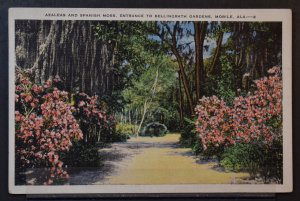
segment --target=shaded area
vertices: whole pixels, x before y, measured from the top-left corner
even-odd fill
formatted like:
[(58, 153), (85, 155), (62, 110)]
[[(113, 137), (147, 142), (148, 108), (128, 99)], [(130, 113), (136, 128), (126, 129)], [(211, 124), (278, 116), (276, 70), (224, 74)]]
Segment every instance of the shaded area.
[(197, 163), (197, 157), (193, 155), (189, 148), (181, 148), (178, 143), (180, 135), (178, 134), (168, 134), (163, 137), (141, 137), (130, 139), (127, 143), (123, 143), (131, 150), (138, 150), (138, 154), (134, 155), (128, 160), (122, 160), (122, 166), (116, 167), (114, 173), (107, 176), (103, 184), (221, 184), (240, 183), (240, 180), (248, 177), (248, 174), (244, 173), (229, 173), (214, 170), (216, 163), (211, 161), (204, 164)]
[(157, 148), (174, 147), (174, 148), (179, 146), (178, 141), (170, 141), (173, 137), (177, 138), (177, 135), (162, 138), (140, 137), (131, 139), (126, 142), (113, 143), (108, 147), (99, 150), (99, 155), (103, 163), (101, 167), (93, 168), (85, 167), (87, 168), (70, 168), (70, 178), (68, 182), (69, 184), (74, 185), (102, 184), (109, 184), (108, 178), (112, 177), (117, 174), (123, 169), (127, 167), (129, 163), (131, 163), (136, 156), (142, 153), (144, 149), (151, 148)]
[[(139, 137), (128, 140), (128, 142), (113, 143), (107, 147), (99, 149), (99, 155), (102, 161), (102, 166), (95, 168), (88, 167), (76, 168), (68, 168), (70, 179), (63, 184), (77, 185), (126, 184), (216, 184), (252, 183), (259, 183), (259, 181), (253, 181), (248, 179), (249, 175), (245, 173), (226, 172), (218, 167), (216, 161), (203, 161), (196, 157), (189, 148), (182, 148), (178, 142), (180, 134), (168, 134), (163, 137)], [(37, 175), (42, 174), (45, 170), (41, 169), (28, 172), (26, 178), (27, 184), (37, 185), (38, 184), (34, 179)]]

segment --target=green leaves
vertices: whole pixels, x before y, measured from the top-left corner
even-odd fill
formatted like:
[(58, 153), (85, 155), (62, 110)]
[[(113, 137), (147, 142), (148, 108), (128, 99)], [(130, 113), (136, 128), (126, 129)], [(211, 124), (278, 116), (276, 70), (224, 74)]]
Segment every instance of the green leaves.
[(195, 125), (195, 120), (190, 119), (186, 117), (184, 117), (184, 120), (188, 123), (194, 125)]

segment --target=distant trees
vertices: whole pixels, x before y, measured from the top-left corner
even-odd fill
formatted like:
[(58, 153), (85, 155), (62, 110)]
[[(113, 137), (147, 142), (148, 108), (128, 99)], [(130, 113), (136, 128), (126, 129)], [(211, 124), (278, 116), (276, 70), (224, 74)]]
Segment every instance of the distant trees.
[(237, 75), (236, 84), (235, 88), (239, 88), (245, 90), (245, 91), (249, 90), (249, 86), (253, 80), (263, 76), (267, 75), (267, 70), (271, 67), (277, 65), (281, 65), (281, 43), (282, 39), (281, 28), (281, 23), (264, 23), (254, 22), (250, 23), (242, 22), (236, 22), (234, 23), (227, 23), (223, 26), (226, 26), (230, 35), (227, 41), (224, 45), (224, 50), (222, 54), (226, 54), (229, 59), (231, 64), (234, 68), (234, 71)]
[[(131, 86), (126, 89), (122, 93), (126, 103), (123, 119), (122, 123), (136, 124), (134, 132), (137, 136), (139, 134), (144, 124), (154, 121), (159, 121), (165, 124), (172, 129), (177, 128), (178, 125), (172, 123), (172, 119), (178, 122), (178, 117), (176, 109), (177, 105), (176, 93), (176, 67), (177, 67), (171, 59), (165, 56), (157, 56), (148, 61), (149, 66), (138, 80), (134, 80)], [(127, 122), (124, 120), (127, 116)]]

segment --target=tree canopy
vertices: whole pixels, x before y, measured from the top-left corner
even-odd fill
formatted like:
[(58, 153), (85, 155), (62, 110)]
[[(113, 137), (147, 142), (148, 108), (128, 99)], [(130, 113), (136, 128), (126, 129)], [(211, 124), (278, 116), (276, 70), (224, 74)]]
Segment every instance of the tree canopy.
[(31, 21), (19, 20), (16, 24), (16, 60), (19, 68), (28, 69), (34, 72), (35, 82), (43, 84), (48, 78), (59, 75), (62, 80), (64, 89), (72, 93), (84, 92), (90, 95), (98, 95), (102, 102), (112, 114), (116, 114), (123, 121), (138, 125), (157, 120), (167, 124), (182, 125), (184, 117), (193, 116), (195, 107), (202, 96), (216, 95), (230, 103), (233, 97), (242, 93), (247, 94), (253, 85), (252, 80), (265, 76), (269, 68), (275, 65), (281, 65), (281, 24), (273, 22), (208, 22), (204, 21), (186, 22), (152, 22), (118, 21)]

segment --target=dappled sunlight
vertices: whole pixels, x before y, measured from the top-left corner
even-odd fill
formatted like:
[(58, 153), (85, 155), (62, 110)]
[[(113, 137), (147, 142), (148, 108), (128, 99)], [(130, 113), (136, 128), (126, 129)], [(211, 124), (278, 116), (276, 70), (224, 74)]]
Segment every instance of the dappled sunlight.
[[(164, 147), (153, 147), (145, 149), (141, 149), (139, 154), (137, 155), (129, 161), (127, 161), (127, 165), (124, 166), (115, 173), (107, 178), (106, 184), (228, 184), (238, 182), (238, 180), (249, 176), (245, 173), (228, 173), (219, 171), (212, 169), (217, 163), (211, 162), (204, 164), (200, 164), (196, 162), (196, 158), (190, 153), (190, 148), (182, 148), (171, 146), (166, 146)], [(169, 142), (174, 143), (178, 142), (180, 135), (178, 134), (169, 134), (163, 137), (141, 137), (130, 139), (130, 141), (139, 142), (147, 142), (164, 143)]]
[(172, 143), (177, 143), (179, 141), (180, 135), (179, 133), (170, 133), (163, 137), (140, 137), (142, 136), (137, 137), (133, 137), (129, 140), (127, 141), (132, 142), (148, 142), (150, 143), (155, 142), (159, 142), (157, 143), (162, 142), (160, 143), (166, 142), (170, 143), (174, 142)]

